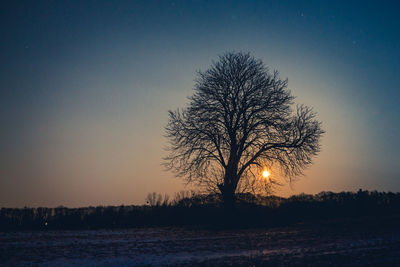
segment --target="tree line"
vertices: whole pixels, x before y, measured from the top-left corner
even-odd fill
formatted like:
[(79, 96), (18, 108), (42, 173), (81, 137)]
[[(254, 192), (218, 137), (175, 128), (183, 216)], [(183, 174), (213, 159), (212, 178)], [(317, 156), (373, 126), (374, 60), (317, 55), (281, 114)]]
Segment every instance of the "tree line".
[[(314, 195), (306, 194), (295, 195), (288, 198), (269, 196), (254, 195), (249, 193), (239, 194), (237, 207), (234, 213), (227, 214), (223, 206), (223, 201), (218, 194), (196, 194), (192, 192), (181, 192), (170, 201), (168, 197), (155, 193), (149, 194), (146, 205), (112, 206), (106, 206), (75, 208), (60, 207), (52, 208), (1, 208), (0, 213), (0, 231), (29, 230), (84, 229), (106, 229), (144, 227), (175, 226), (191, 226), (222, 227), (237, 226), (246, 227), (269, 226), (282, 226), (306, 221), (331, 220), (359, 217), (400, 216), (400, 193), (369, 191), (360, 190), (356, 192), (343, 192), (339, 193), (323, 192)], [(155, 202), (148, 201), (155, 198)]]

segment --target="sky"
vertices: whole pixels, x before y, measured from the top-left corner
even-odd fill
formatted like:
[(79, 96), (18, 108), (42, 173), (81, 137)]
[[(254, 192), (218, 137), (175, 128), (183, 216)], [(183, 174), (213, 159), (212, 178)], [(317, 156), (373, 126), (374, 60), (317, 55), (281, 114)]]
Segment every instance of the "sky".
[(313, 194), (322, 191), (355, 191), (359, 189), (400, 192), (400, 142), (400, 36), (398, 15), (399, 5), (394, 1), (117, 1), (3, 1), (0, 9), (0, 207), (11, 207), (118, 205), (143, 204), (148, 193), (157, 192), (170, 194), (187, 189), (181, 180), (163, 169), (162, 158), (165, 154), (166, 140), (163, 136), (168, 117), (167, 111), (186, 106), (196, 78), (196, 71), (205, 70), (223, 53), (229, 51), (249, 52), (289, 81), (289, 87), (297, 102), (313, 107), (326, 132), (322, 140), (322, 151), (297, 182), (283, 186), (276, 193), (284, 197), (303, 192)]

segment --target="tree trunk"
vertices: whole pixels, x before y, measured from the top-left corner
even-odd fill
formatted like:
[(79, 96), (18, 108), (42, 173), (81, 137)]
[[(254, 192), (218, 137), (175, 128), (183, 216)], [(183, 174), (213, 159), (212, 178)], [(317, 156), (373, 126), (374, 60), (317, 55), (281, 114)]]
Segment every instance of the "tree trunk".
[(220, 186), (221, 194), (222, 194), (223, 206), (227, 211), (233, 211), (235, 208), (236, 200), (235, 191), (234, 187), (228, 184), (226, 185), (224, 185)]

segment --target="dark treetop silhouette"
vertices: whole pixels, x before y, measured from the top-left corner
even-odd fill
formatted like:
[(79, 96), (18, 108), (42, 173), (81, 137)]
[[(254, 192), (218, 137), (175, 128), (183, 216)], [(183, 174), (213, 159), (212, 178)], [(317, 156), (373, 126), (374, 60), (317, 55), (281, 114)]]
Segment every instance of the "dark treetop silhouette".
[(199, 72), (194, 89), (195, 93), (189, 98), (190, 102), (187, 108), (169, 112), (169, 119), (166, 129), (166, 135), (169, 141), (169, 154), (165, 159), (165, 166), (187, 181), (221, 193), (226, 207), (233, 207), (235, 202), (235, 193), (254, 190), (261, 172), (264, 168), (278, 165), (288, 178), (301, 174), (303, 168), (311, 163), (312, 157), (318, 153), (320, 137), (324, 132), (321, 128), (321, 123), (315, 119), (315, 113), (308, 107), (299, 104), (294, 111), (292, 107), (294, 98), (287, 88), (287, 80), (280, 79), (276, 70), (272, 75), (264, 64), (247, 53), (231, 53), (223, 54), (206, 72)]

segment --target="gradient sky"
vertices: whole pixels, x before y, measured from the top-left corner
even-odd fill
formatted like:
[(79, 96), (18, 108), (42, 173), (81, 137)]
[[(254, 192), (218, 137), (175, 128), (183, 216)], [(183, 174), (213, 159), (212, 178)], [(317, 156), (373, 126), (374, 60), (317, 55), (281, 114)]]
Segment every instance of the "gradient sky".
[(399, 6), (388, 1), (162, 1), (1, 1), (0, 14), (0, 206), (12, 207), (35, 206), (69, 206), (143, 204), (147, 193), (155, 191), (171, 194), (184, 188), (181, 181), (161, 167), (166, 141), (163, 137), (163, 128), (167, 121), (167, 110), (185, 106), (192, 91), (196, 70), (204, 70), (224, 51), (248, 51), (289, 80), (289, 86), (297, 102), (313, 106), (326, 131), (322, 143), (322, 151), (313, 164), (297, 182), (278, 191), (278, 195), (287, 196), (292, 194), (365, 189), (371, 190), (400, 191), (400, 142), (400, 39)]

